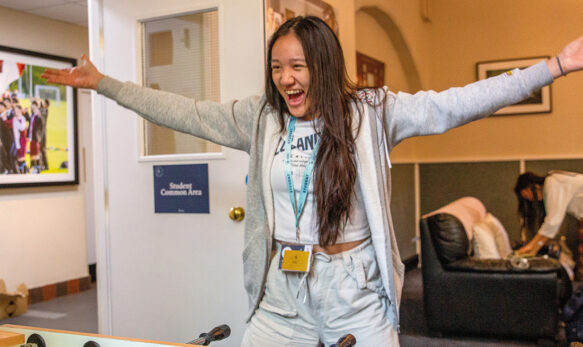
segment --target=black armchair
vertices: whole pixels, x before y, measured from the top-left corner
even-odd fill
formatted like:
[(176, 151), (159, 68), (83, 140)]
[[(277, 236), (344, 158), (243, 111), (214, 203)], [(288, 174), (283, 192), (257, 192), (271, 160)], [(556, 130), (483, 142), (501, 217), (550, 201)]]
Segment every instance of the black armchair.
[[(463, 222), (451, 213), (439, 212), (421, 219), (421, 250), (424, 306), (427, 323), (430, 330), (443, 333), (473, 334), (541, 339), (556, 339), (559, 325), (559, 310), (571, 294), (571, 284), (569, 278), (562, 272), (559, 263), (555, 259), (532, 258), (528, 269), (520, 269), (505, 259), (474, 259), (468, 255), (470, 241), (464, 227), (471, 227), (471, 223), (467, 219)], [(457, 209), (467, 208), (462, 204)]]

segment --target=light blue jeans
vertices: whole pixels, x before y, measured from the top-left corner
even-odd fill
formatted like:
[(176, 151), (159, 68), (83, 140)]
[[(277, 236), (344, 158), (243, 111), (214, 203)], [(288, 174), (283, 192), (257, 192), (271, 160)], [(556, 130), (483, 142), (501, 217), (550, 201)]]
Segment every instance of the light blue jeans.
[(339, 338), (348, 333), (354, 335), (357, 341), (356, 346), (399, 346), (398, 335), (389, 322), (386, 315), (390, 304), (381, 280), (372, 243), (370, 239), (348, 251), (332, 255), (317, 253), (313, 255), (312, 268), (307, 276), (301, 273), (285, 272), (278, 269), (281, 246), (277, 241), (277, 252), (271, 263), (267, 278), (265, 293), (245, 332), (242, 343), (243, 347), (307, 346), (314, 347), (323, 342), (326, 346), (336, 343)]

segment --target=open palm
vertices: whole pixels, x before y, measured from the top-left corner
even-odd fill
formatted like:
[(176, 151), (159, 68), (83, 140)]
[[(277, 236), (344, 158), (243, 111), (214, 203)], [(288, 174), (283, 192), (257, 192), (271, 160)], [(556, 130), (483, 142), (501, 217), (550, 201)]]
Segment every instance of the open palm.
[(577, 39), (566, 45), (559, 55), (559, 59), (560, 58), (566, 73), (577, 71), (583, 69), (583, 35)]
[(81, 59), (81, 63), (79, 66), (72, 68), (57, 70), (53, 70), (49, 69), (45, 70), (41, 76), (42, 78), (46, 79), (47, 83), (53, 83), (67, 85), (78, 88), (85, 88), (96, 89), (99, 82), (103, 76), (95, 67), (87, 57), (84, 54)]

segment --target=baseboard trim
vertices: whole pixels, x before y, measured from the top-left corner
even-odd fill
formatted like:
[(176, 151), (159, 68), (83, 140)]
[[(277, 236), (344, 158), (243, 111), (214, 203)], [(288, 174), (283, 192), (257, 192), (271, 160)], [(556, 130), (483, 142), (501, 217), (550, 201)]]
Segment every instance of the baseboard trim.
[(91, 276), (84, 277), (47, 285), (40, 287), (29, 289), (29, 298), (28, 303), (31, 304), (54, 299), (58, 297), (85, 291), (91, 288)]
[(403, 258), (403, 262), (405, 266), (405, 273), (409, 272), (409, 271), (414, 269), (418, 267), (419, 261), (419, 257), (417, 254), (404, 259)]

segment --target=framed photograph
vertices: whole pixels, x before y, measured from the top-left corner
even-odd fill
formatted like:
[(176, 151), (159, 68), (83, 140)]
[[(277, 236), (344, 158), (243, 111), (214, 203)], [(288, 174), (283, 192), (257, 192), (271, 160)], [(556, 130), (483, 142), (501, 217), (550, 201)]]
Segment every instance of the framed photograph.
[(75, 59), (51, 55), (8, 47), (0, 45), (0, 188), (78, 184), (76, 105), (76, 94), (72, 88), (59, 85), (48, 84), (40, 76), (45, 69), (55, 69), (70, 68), (76, 65)]
[(361, 88), (364, 87), (380, 87), (384, 86), (384, 76), (385, 64), (382, 62), (357, 51), (356, 53), (357, 73), (357, 86)]
[(327, 23), (338, 36), (339, 30), (336, 12), (334, 8), (326, 2), (322, 0), (265, 0), (264, 10), (265, 32), (265, 48), (267, 51), (268, 42), (271, 37), (283, 22), (296, 16), (306, 16), (310, 15), (319, 17)]
[[(519, 115), (541, 113), (549, 113), (552, 111), (551, 102), (551, 86), (549, 85), (537, 91), (529, 98), (521, 102), (504, 108), (498, 111), (493, 115)], [(477, 62), (476, 67), (477, 79), (480, 80), (501, 74), (517, 68), (524, 69), (550, 57), (540, 56), (542, 57), (534, 57), (506, 60)]]

